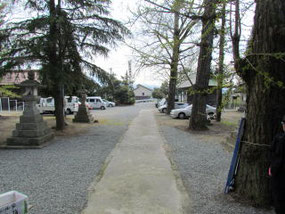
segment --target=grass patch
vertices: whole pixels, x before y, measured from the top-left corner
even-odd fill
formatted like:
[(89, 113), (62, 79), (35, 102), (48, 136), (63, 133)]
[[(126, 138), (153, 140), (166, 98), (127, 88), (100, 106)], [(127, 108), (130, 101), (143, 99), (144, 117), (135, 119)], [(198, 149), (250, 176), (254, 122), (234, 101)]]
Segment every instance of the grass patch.
[(222, 120), (221, 123), (227, 126), (237, 126), (237, 123), (232, 121)]

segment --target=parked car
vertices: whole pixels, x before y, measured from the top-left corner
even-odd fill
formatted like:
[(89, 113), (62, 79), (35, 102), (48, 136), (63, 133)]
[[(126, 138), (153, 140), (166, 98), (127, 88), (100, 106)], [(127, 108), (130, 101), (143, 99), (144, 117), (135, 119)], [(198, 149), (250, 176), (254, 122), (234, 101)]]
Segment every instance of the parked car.
[(105, 102), (107, 107), (115, 107), (115, 102), (109, 101), (105, 99), (102, 99), (104, 103)]
[[(40, 113), (54, 113), (55, 111), (55, 102), (53, 97), (48, 97), (46, 98), (40, 98), (39, 103), (37, 104), (38, 110), (39, 108)], [(75, 96), (65, 96), (65, 113), (68, 114), (73, 114), (73, 113), (78, 111), (79, 104), (79, 98)]]
[(80, 104), (79, 99), (77, 96), (65, 96), (65, 102), (66, 100), (65, 106), (66, 104), (65, 109), (66, 114), (73, 114), (74, 112), (78, 112), (79, 104)]
[(86, 101), (92, 110), (93, 109), (98, 109), (105, 110), (106, 108), (106, 104), (102, 99), (101, 97), (95, 96), (93, 97), (87, 97)]
[[(192, 112), (192, 104), (186, 107), (187, 108), (179, 109), (175, 109), (170, 112), (170, 116), (173, 118), (185, 119), (190, 117)], [(208, 116), (208, 117), (212, 119), (216, 113), (216, 108), (212, 106), (208, 105), (206, 105), (206, 112)]]
[[(174, 107), (175, 109), (179, 109), (187, 107), (189, 104), (187, 103), (179, 102), (175, 102), (175, 106)], [(166, 113), (167, 109), (167, 104), (163, 105), (158, 108), (159, 112), (164, 113)]]
[(55, 111), (55, 107), (54, 98), (52, 97), (49, 97), (45, 98), (40, 98), (39, 103), (35, 106), (37, 106), (41, 114), (46, 113), (54, 113)]
[(159, 99), (155, 105), (157, 109), (158, 108), (163, 105), (166, 105), (167, 103), (166, 99), (164, 98), (163, 97), (160, 101)]
[[(86, 102), (85, 101), (85, 106), (90, 110), (92, 110), (92, 107)], [(79, 105), (81, 105), (81, 102), (78, 102)]]
[(90, 110), (92, 110), (92, 107), (86, 102), (85, 101), (85, 106)]

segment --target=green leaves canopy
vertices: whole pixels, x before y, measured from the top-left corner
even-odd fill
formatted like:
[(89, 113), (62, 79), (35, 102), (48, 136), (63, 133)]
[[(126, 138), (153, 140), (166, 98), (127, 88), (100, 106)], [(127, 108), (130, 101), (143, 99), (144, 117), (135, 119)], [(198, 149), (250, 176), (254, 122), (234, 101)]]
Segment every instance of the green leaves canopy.
[(82, 79), (82, 68), (96, 76), (99, 80), (104, 81), (108, 78), (105, 71), (94, 64), (93, 60), (93, 56), (97, 54), (103, 55), (107, 55), (109, 51), (109, 47), (114, 47), (117, 41), (123, 40), (123, 37), (130, 32), (119, 22), (108, 17), (109, 11), (110, 0), (57, 0), (27, 0), (25, 7), (32, 15), (34, 10), (37, 14), (35, 17), (26, 19), (24, 21), (8, 23), (5, 27), (0, 30), (0, 35), (5, 35), (1, 45), (6, 51), (1, 54), (0, 67), (2, 71), (8, 71), (19, 66), (41, 67), (42, 77), (44, 84), (53, 87), (59, 83), (79, 85)]

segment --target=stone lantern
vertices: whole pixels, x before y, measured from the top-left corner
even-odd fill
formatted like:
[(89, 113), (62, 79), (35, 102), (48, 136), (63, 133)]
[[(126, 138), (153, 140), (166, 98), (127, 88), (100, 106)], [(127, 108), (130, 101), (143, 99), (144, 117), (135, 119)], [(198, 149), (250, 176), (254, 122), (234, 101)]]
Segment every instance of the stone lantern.
[(16, 124), (16, 130), (13, 130), (12, 137), (7, 139), (6, 148), (21, 148), (25, 149), (32, 148), (41, 148), (45, 146), (49, 140), (51, 140), (54, 136), (53, 132), (47, 125), (46, 121), (44, 121), (42, 116), (39, 111), (36, 105), (40, 98), (38, 95), (38, 88), (40, 87), (40, 83), (35, 80), (33, 71), (29, 71), (28, 76), (28, 80), (24, 81), (20, 84), (18, 86), (22, 88), (24, 91), (22, 98), (25, 102), (25, 106), (23, 114), (20, 118), (20, 123)]
[(89, 123), (94, 122), (94, 119), (92, 115), (86, 105), (86, 96), (87, 98), (86, 91), (84, 90), (79, 90), (81, 91), (77, 91), (81, 94), (81, 105), (80, 103), (78, 111), (73, 120), (73, 122), (85, 123)]

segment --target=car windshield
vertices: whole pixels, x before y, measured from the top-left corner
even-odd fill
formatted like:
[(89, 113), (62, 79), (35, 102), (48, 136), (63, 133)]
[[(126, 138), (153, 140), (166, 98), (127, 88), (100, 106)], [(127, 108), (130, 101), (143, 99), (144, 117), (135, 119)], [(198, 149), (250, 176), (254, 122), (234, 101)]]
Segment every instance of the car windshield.
[(166, 99), (164, 98), (160, 100), (159, 103), (159, 104), (163, 105), (165, 103)]
[(186, 108), (185, 106), (185, 109), (191, 109), (192, 108), (192, 104), (190, 106), (189, 104)]
[(216, 108), (207, 104), (206, 107), (209, 108)]

